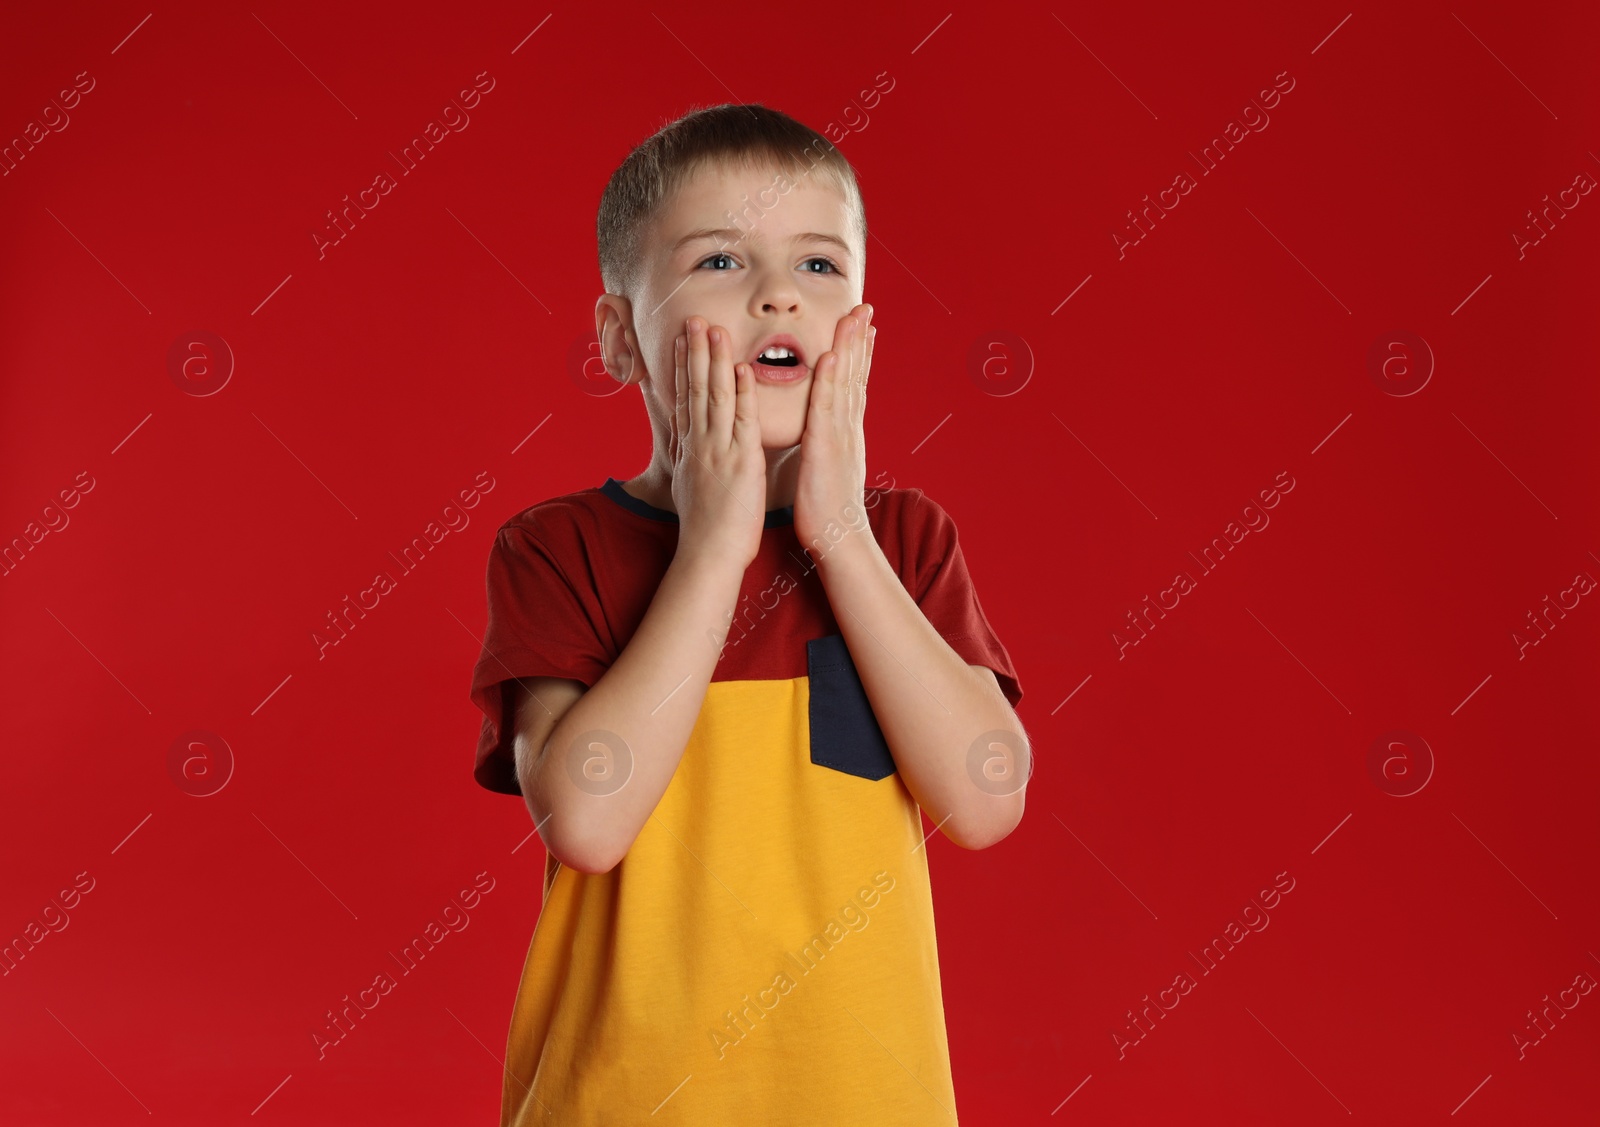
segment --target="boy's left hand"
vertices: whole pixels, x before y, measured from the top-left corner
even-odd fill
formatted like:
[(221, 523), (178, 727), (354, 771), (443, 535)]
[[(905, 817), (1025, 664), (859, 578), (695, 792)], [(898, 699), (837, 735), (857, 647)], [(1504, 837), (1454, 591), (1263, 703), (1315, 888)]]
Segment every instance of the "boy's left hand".
[(870, 325), (873, 308), (864, 302), (839, 320), (832, 349), (820, 356), (815, 366), (802, 439), (794, 509), (794, 529), (803, 546), (818, 542), (820, 551), (829, 544), (825, 531), (831, 522), (842, 529), (865, 521), (864, 490), (866, 471), (864, 429), (866, 390), (876, 329)]

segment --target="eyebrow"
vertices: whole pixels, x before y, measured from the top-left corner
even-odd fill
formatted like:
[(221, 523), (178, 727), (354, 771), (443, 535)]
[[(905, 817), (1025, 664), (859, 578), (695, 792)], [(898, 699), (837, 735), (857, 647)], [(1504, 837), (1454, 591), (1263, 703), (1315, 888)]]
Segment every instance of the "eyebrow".
[[(716, 239), (729, 243), (737, 243), (742, 237), (742, 233), (734, 229), (724, 228), (698, 229), (690, 232), (681, 238), (673, 245), (672, 253), (676, 253), (689, 244), (703, 240)], [(815, 232), (807, 232), (794, 235), (790, 242), (818, 242), (836, 246), (844, 255), (852, 255), (852, 249), (846, 241), (835, 235)]]

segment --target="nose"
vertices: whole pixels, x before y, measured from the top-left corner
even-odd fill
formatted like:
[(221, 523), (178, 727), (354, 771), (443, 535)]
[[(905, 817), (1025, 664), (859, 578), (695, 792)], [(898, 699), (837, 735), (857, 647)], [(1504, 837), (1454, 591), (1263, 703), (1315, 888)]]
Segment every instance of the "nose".
[(764, 315), (782, 312), (797, 312), (799, 305), (799, 289), (785, 267), (770, 267), (762, 272), (753, 295), (760, 302), (760, 312)]

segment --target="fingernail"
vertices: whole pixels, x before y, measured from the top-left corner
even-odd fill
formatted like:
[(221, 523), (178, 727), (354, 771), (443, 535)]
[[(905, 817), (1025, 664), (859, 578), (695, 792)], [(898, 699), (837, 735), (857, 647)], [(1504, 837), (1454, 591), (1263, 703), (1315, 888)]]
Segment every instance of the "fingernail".
[(719, 344), (721, 343), (721, 335), (720, 330), (714, 328), (710, 330), (709, 336), (712, 343)]

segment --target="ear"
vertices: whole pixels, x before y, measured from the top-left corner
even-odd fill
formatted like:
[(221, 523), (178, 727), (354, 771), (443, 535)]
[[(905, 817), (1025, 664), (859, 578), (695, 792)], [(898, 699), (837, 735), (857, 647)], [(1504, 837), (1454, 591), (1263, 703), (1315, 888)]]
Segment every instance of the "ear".
[(640, 359), (639, 344), (634, 330), (631, 303), (628, 298), (605, 292), (598, 300), (595, 311), (597, 334), (601, 349), (601, 359), (608, 373), (621, 384), (642, 382), (646, 370)]

